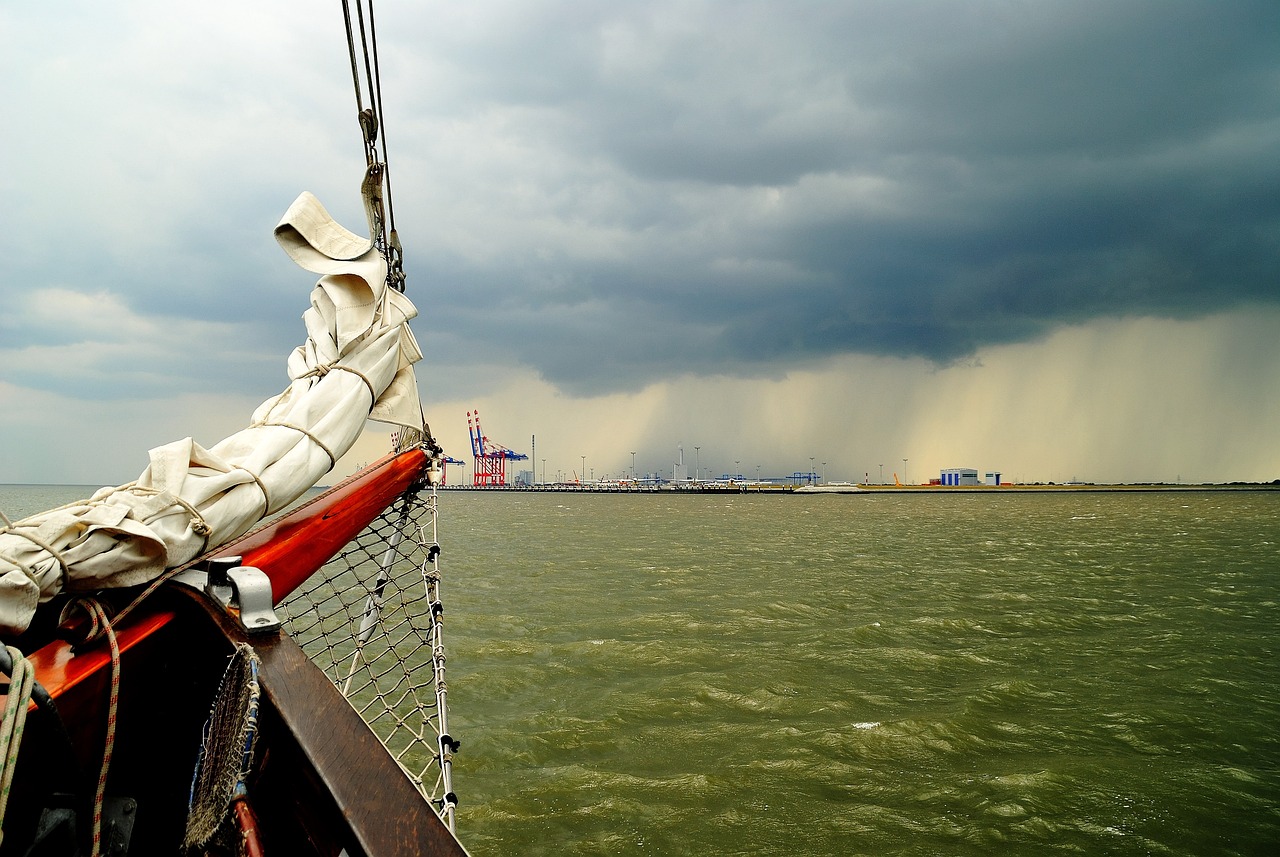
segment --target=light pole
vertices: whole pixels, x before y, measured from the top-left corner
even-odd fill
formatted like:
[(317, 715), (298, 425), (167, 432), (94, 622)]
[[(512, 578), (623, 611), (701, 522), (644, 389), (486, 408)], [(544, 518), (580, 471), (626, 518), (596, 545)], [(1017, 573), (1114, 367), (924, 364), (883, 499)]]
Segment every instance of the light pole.
[(815, 457), (810, 455), (811, 467), (808, 477), (810, 484), (813, 484), (814, 470), (814, 463)]
[(632, 450), (631, 454), (632, 458), (632, 473), (633, 479), (634, 481), (637, 477), (635, 462), (635, 458), (636, 452)]
[(582, 464), (582, 469), (580, 473), (579, 481), (581, 482), (585, 481), (586, 472), (585, 459), (585, 455), (580, 456)]
[(822, 462), (822, 476), (821, 480), (825, 485), (825, 473), (826, 461)]
[(905, 480), (905, 484), (910, 484), (910, 482), (907, 471), (907, 465), (908, 459), (903, 457), (904, 469), (903, 479)]
[(546, 481), (546, 460), (544, 457), (542, 460), (543, 467), (542, 470), (542, 481), (545, 485)]
[(695, 483), (699, 481), (700, 477), (700, 469), (699, 460), (700, 446), (695, 446)]
[(883, 484), (884, 480), (883, 479), (883, 466), (882, 462), (879, 466), (879, 473), (880, 471), (879, 480), (879, 484)]
[(740, 477), (739, 468), (740, 460), (735, 460), (735, 470), (734, 477), (736, 481)]
[(757, 473), (757, 478), (756, 482), (759, 483), (760, 481), (760, 475), (761, 465), (757, 464), (759, 465), (756, 465)]

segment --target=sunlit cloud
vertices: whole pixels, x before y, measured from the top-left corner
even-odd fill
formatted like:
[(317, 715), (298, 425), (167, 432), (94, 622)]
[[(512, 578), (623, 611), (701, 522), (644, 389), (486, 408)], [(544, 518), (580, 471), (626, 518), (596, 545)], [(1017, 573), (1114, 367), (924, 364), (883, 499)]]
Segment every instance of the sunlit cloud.
[(427, 411), (434, 430), (454, 457), (469, 459), (465, 412), (478, 408), (493, 439), (529, 454), (533, 435), (550, 475), (575, 469), (584, 455), (598, 476), (627, 474), (634, 449), (640, 473), (669, 473), (681, 444), (691, 464), (695, 445), (708, 472), (753, 475), (784, 476), (826, 462), (828, 479), (859, 480), (893, 476), (924, 482), (948, 466), (993, 470), (1020, 481), (1183, 482), (1269, 481), (1280, 477), (1280, 400), (1257, 394), (1258, 386), (1280, 379), (1280, 310), (1269, 308), (1185, 322), (1142, 318), (1072, 326), (1038, 342), (985, 348), (976, 359), (940, 368), (925, 360), (850, 356), (823, 362), (770, 380), (691, 376), (652, 385), (635, 394), (574, 398), (525, 373), (492, 394), (461, 399), (428, 397)]

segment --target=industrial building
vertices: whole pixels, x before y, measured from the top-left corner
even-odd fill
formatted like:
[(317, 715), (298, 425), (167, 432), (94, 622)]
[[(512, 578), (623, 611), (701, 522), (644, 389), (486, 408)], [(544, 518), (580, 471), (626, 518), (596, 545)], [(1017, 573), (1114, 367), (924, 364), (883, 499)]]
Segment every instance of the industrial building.
[(985, 481), (979, 481), (977, 469), (968, 468), (949, 468), (941, 471), (940, 478), (938, 484), (945, 486), (975, 486), (983, 484), (995, 486), (1001, 485), (1001, 473), (994, 471), (985, 472)]
[(978, 471), (970, 468), (950, 468), (941, 470), (941, 477), (940, 484), (946, 486), (955, 486), (976, 485), (980, 484), (978, 478)]
[(687, 470), (687, 466), (684, 461), (683, 448), (681, 444), (678, 448), (678, 459), (673, 465), (673, 476), (672, 481), (680, 483), (689, 481)]

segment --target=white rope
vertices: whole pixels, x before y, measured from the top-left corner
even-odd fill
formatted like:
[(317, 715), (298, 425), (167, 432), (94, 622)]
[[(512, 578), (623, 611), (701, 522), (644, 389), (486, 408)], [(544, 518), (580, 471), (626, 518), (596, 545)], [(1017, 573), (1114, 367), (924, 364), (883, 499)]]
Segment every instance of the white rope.
[(326, 454), (329, 459), (331, 468), (335, 465), (337, 460), (333, 452), (316, 435), (304, 428), (290, 423), (271, 421), (263, 421), (251, 424), (250, 428), (271, 427), (277, 427), (289, 429), (300, 433), (310, 440)]
[[(191, 529), (194, 534), (204, 537), (207, 547), (207, 537), (212, 533), (212, 528), (197, 508), (180, 496), (170, 494), (172, 502), (187, 511), (192, 520)], [(158, 489), (137, 486), (135, 482), (112, 490), (112, 494), (124, 491), (142, 496), (157, 496), (165, 492)], [(96, 500), (91, 504), (101, 504), (105, 500)]]
[(372, 403), (376, 403), (378, 398), (372, 381), (360, 371), (349, 366), (337, 363), (331, 363), (318, 365), (300, 376), (300, 378), (311, 377), (324, 378), (330, 371), (337, 370), (344, 371), (354, 375), (362, 380), (370, 394)]
[[(0, 533), (6, 533), (26, 539), (43, 550), (56, 560), (60, 568), (59, 579), (59, 588), (64, 590), (69, 574), (69, 565), (63, 554), (49, 544), (32, 533), (20, 522), (15, 526), (10, 526), (0, 529)], [(37, 574), (34, 569), (17, 559), (6, 557), (6, 560), (15, 564), (30, 578), (35, 579)]]

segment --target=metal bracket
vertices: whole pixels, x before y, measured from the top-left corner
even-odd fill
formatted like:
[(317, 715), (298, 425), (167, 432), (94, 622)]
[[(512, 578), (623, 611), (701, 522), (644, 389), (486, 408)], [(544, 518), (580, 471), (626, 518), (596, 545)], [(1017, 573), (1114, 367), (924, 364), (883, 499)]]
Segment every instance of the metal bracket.
[[(42, 810), (27, 854), (80, 854), (77, 844), (77, 807), (79, 802), (75, 794), (55, 793), (49, 796), (49, 802)], [(138, 804), (133, 798), (107, 796), (103, 802), (101, 824), (102, 854), (106, 857), (127, 857)]]
[(176, 577), (176, 579), (202, 591), (230, 615), (236, 618), (246, 633), (256, 634), (277, 630), (281, 624), (273, 609), (272, 591), (270, 578), (258, 568), (241, 565), (242, 556), (211, 558)]

